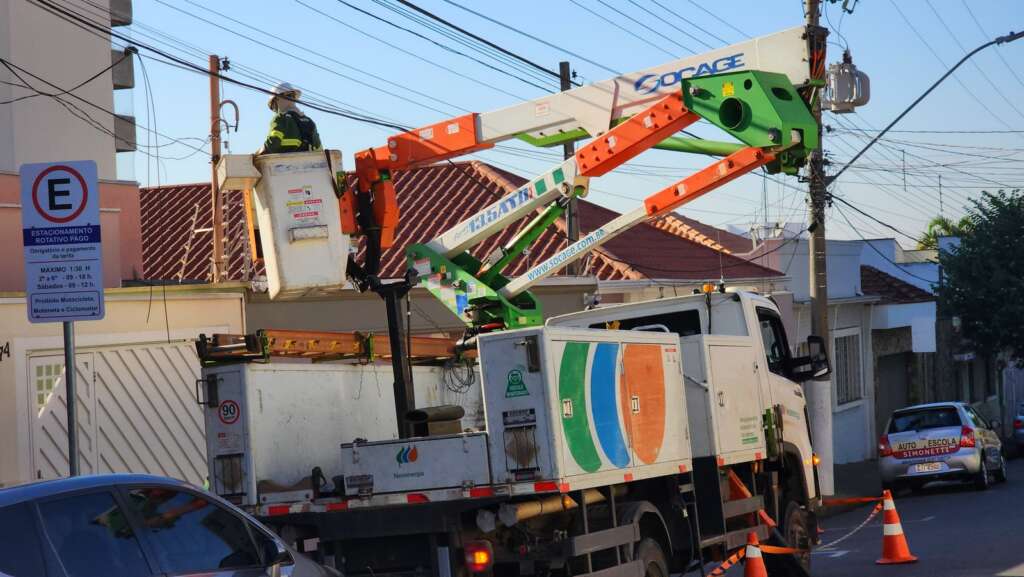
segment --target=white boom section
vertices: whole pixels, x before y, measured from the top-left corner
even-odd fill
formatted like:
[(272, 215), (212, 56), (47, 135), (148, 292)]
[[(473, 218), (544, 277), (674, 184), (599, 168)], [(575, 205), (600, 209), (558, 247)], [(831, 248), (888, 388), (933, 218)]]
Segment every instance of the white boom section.
[(592, 250), (611, 240), (635, 225), (643, 222), (649, 218), (648, 212), (643, 205), (611, 220), (607, 223), (597, 228), (566, 248), (519, 276), (513, 279), (498, 292), (507, 299), (526, 291), (535, 284), (585, 255)]
[(497, 142), (525, 133), (535, 137), (549, 136), (582, 128), (594, 137), (608, 130), (615, 120), (638, 112), (664, 96), (679, 90), (681, 79), (750, 69), (785, 74), (794, 86), (799, 87), (809, 82), (808, 49), (804, 25), (792, 28), (638, 71), (626, 73), (617, 77), (520, 103), (500, 110), (479, 114), (478, 136), (481, 142)]
[[(549, 203), (561, 194), (567, 194), (571, 189), (577, 174), (576, 158), (570, 158), (520, 188), (504, 196), (472, 216), (462, 221), (427, 244), (432, 250), (451, 258), (513, 223), (535, 209)], [(571, 187), (563, 191), (563, 185)]]
[[(805, 27), (799, 26), (775, 33), (595, 83), (478, 115), (477, 140), (490, 143), (503, 141), (524, 133), (538, 138), (583, 128), (593, 137), (604, 133), (619, 119), (639, 112), (664, 96), (679, 90), (682, 78), (751, 69), (785, 74), (796, 87), (808, 83), (808, 59)], [(487, 238), (539, 207), (546, 205), (560, 193), (563, 182), (572, 187), (578, 173), (575, 159), (569, 159), (517, 190), (506, 195), (471, 217), (464, 220), (427, 244), (436, 252), (452, 257)]]

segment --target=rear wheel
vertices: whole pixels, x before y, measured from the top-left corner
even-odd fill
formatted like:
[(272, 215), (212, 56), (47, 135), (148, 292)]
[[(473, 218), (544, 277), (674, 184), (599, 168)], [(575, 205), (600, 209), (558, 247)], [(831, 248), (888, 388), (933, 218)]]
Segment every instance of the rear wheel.
[(1007, 481), (1006, 462), (1006, 457), (1002, 454), (1000, 454), (1000, 466), (995, 473), (995, 477), (996, 481), (1000, 483), (1004, 483)]
[(983, 491), (989, 489), (990, 485), (990, 477), (986, 460), (984, 454), (982, 453), (979, 470), (974, 479), (974, 484), (976, 490)]
[(669, 577), (669, 572), (665, 554), (660, 545), (656, 540), (649, 538), (644, 538), (639, 543), (636, 548), (635, 556), (637, 560), (642, 562), (644, 569), (644, 577)]

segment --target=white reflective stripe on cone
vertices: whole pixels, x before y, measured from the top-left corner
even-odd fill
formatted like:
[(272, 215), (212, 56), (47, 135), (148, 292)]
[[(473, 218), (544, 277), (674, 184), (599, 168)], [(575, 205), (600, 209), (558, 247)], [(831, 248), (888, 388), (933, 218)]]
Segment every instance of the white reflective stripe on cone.
[(758, 546), (748, 545), (746, 549), (745, 556), (748, 558), (762, 558), (762, 553)]
[(893, 500), (889, 499), (885, 499), (884, 502), (884, 510), (894, 510), (895, 508)]
[(902, 527), (900, 523), (896, 523), (894, 524), (885, 524), (883, 527), (883, 535), (886, 536), (902, 535), (903, 533)]

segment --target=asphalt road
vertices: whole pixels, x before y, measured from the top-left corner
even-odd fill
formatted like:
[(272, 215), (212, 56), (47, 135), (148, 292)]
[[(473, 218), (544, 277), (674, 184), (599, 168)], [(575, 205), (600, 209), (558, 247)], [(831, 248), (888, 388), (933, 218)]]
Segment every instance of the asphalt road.
[[(905, 493), (896, 497), (895, 502), (911, 552), (920, 559), (911, 565), (877, 566), (874, 561), (880, 556), (882, 535), (881, 514), (859, 532), (831, 549), (817, 550), (812, 555), (812, 574), (816, 577), (855, 577), (879, 575), (902, 577), (1024, 577), (1024, 458), (1008, 461), (1008, 483), (995, 485), (987, 491), (979, 492), (967, 487), (953, 485), (931, 486), (915, 496)], [(870, 505), (822, 521), (822, 542), (826, 544), (844, 535), (863, 522), (870, 512)]]

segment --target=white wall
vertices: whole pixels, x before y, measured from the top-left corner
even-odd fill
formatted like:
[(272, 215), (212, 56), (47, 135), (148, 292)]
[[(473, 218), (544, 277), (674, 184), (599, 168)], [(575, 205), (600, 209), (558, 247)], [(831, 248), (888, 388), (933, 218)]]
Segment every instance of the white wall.
[(936, 352), (936, 337), (935, 333), (936, 311), (936, 303), (933, 301), (920, 303), (879, 305), (874, 308), (872, 315), (872, 328), (877, 329), (888, 329), (910, 326), (912, 331), (912, 350), (916, 353), (923, 353)]
[[(111, 64), (111, 43), (54, 16), (32, 3), (14, 0), (5, 0), (0, 3), (0, 56), (64, 89), (83, 81)], [(96, 160), (100, 179), (117, 178), (113, 137), (76, 118), (54, 99), (39, 96), (0, 107), (0, 170), (16, 171), (22, 163), (89, 159)], [(113, 111), (112, 74), (108, 71), (75, 91), (76, 95), (109, 111)], [(113, 132), (114, 121), (111, 115), (66, 95), (67, 100), (79, 106), (97, 122)], [(30, 94), (27, 90), (0, 83), (0, 101)], [(42, 82), (23, 75), (31, 85), (41, 90), (52, 92), (57, 91)], [(0, 67), (0, 80), (7, 82), (21, 82), (4, 68)], [(108, 8), (108, 0), (93, 0), (102, 9)]]
[[(832, 333), (846, 329), (856, 329), (860, 336), (860, 356), (863, 397), (859, 400), (839, 406), (836, 402), (836, 380), (832, 378), (833, 420), (833, 457), (836, 464), (855, 462), (871, 458), (874, 450), (874, 390), (873, 381), (874, 369), (872, 352), (872, 304), (863, 302), (831, 303), (829, 309), (829, 326)], [(794, 306), (796, 321), (796, 338), (794, 344), (804, 341), (810, 333), (810, 308), (806, 302)]]
[[(902, 263), (900, 258), (902, 250), (894, 239), (875, 239), (867, 241), (871, 246), (865, 246), (862, 255), (862, 264), (871, 266), (889, 275), (929, 292), (933, 292), (933, 286), (938, 283), (938, 263), (918, 262)], [(877, 251), (872, 249), (872, 245)]]
[[(738, 256), (749, 259), (758, 264), (781, 271), (790, 279), (787, 288), (793, 295), (797, 303), (809, 300), (809, 282), (808, 241), (803, 239), (790, 241), (773, 239), (763, 243), (754, 252)], [(861, 254), (865, 247), (860, 241), (827, 240), (827, 280), (830, 299), (861, 296), (860, 263)]]

